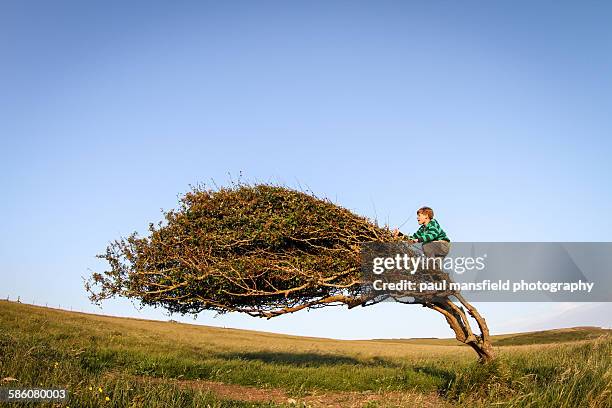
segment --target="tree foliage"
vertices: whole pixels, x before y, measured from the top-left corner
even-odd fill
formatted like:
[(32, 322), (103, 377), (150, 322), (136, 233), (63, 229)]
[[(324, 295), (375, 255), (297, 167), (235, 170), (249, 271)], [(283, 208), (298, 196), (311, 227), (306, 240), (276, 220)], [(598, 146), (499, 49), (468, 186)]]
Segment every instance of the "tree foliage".
[(111, 243), (100, 257), (107, 260), (111, 268), (103, 274), (94, 274), (87, 287), (94, 302), (116, 295), (139, 299), (145, 305), (161, 306), (173, 312), (194, 313), (210, 308), (219, 312), (240, 311), (254, 315), (269, 316), (274, 310), (289, 308), (340, 295), (355, 298), (360, 295), (360, 244), (371, 241), (390, 242), (396, 240), (388, 228), (380, 228), (369, 220), (331, 202), (306, 193), (279, 186), (263, 184), (252, 186), (242, 184), (211, 190), (196, 187), (181, 198), (179, 208), (164, 213), (165, 222), (149, 225), (149, 236), (141, 237), (136, 233)]

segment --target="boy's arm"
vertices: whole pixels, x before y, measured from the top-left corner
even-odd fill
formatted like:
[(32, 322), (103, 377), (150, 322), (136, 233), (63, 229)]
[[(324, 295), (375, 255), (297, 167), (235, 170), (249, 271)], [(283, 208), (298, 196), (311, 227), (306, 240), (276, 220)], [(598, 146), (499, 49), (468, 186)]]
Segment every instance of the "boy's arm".
[(419, 241), (424, 243), (432, 241), (439, 235), (440, 231), (440, 227), (438, 223), (436, 222), (429, 222), (424, 231), (421, 233)]
[(411, 235), (404, 234), (397, 229), (396, 228), (393, 232), (393, 233), (395, 237), (400, 237), (402, 240), (407, 241), (405, 240), (412, 241), (416, 241), (416, 238), (412, 238), (414, 237)]
[(393, 232), (394, 236), (398, 237), (402, 237), (402, 239), (407, 240), (405, 239), (412, 241), (418, 241), (418, 239), (414, 236), (417, 234), (421, 232), (421, 230), (417, 231), (415, 234), (411, 235), (407, 235), (402, 233), (399, 229), (395, 229)]
[(409, 236), (409, 240), (410, 239), (414, 241), (421, 242), (423, 238), (423, 232), (424, 228), (422, 225), (415, 233)]

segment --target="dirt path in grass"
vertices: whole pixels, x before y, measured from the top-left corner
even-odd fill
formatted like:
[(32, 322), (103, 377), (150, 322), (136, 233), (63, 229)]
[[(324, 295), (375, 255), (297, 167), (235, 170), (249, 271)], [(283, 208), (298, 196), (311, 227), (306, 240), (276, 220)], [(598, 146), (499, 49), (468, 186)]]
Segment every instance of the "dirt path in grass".
[(411, 392), (392, 391), (379, 393), (375, 392), (332, 392), (328, 391), (314, 392), (302, 397), (290, 397), (282, 389), (267, 389), (203, 380), (186, 380), (166, 379), (147, 377), (134, 377), (134, 380), (173, 384), (179, 387), (212, 392), (217, 398), (224, 399), (251, 402), (272, 402), (280, 404), (295, 404), (296, 406), (318, 408), (322, 407), (353, 408), (362, 407), (375, 402), (376, 406), (393, 407), (422, 407), (427, 408), (454, 407), (434, 393), (426, 394)]

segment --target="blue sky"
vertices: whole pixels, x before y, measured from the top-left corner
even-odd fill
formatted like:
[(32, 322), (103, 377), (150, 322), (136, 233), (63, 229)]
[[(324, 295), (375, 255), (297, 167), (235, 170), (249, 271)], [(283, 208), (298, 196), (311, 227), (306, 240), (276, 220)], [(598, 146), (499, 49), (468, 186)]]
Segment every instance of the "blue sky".
[[(0, 7), (0, 186), (2, 190), (0, 241), (0, 296), (110, 314), (167, 319), (159, 309), (136, 310), (128, 301), (110, 301), (100, 310), (88, 304), (81, 277), (106, 266), (94, 256), (102, 252), (110, 240), (140, 230), (161, 218), (160, 208), (171, 209), (190, 184), (214, 180), (221, 185), (241, 172), (246, 179), (305, 186), (358, 213), (395, 226), (405, 223), (404, 232), (416, 229), (415, 208), (429, 204), (453, 241), (612, 241), (611, 222), (612, 84), (612, 6), (603, 2), (348, 2), (129, 2), (58, 2), (1, 2)], [(451, 336), (442, 316), (428, 310), (391, 304), (357, 310), (333, 309), (303, 312), (266, 321), (244, 316), (201, 314), (197, 323), (339, 338)], [(577, 325), (610, 325), (610, 304), (490, 304), (479, 305), (495, 332)]]

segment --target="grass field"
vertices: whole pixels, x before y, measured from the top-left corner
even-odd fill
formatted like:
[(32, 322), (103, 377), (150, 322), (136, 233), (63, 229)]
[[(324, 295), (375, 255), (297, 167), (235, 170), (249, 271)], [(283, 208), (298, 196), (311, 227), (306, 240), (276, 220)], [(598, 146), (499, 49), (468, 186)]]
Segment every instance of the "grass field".
[(450, 339), (404, 339), (349, 341), (283, 335), (251, 331), (86, 314), (0, 301), (0, 387), (62, 387), (69, 390), (70, 398), (67, 404), (33, 403), (18, 406), (120, 407), (230, 407), (324, 406), (347, 407), (454, 407), (477, 406), (526, 407), (612, 407), (612, 337), (609, 330), (590, 327), (493, 336), (499, 358), (492, 365), (480, 366), (471, 350)]

